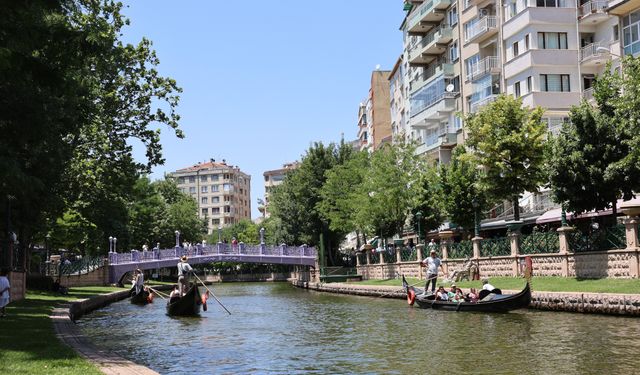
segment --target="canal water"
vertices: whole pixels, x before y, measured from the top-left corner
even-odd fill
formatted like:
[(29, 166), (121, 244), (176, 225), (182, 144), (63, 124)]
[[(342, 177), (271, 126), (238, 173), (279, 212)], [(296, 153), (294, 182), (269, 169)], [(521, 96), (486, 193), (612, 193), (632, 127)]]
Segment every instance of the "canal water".
[(427, 374), (640, 374), (640, 319), (522, 310), (506, 314), (459, 313), (424, 310), (410, 307), (402, 300), (327, 294), (297, 289), (285, 283), (234, 283), (214, 285), (214, 292), (233, 314), (228, 316), (212, 299), (200, 318), (175, 318), (165, 315), (165, 302), (158, 298), (151, 304), (143, 307), (130, 304), (127, 300), (116, 303), (83, 317), (78, 323), (95, 344), (164, 374), (246, 374)]

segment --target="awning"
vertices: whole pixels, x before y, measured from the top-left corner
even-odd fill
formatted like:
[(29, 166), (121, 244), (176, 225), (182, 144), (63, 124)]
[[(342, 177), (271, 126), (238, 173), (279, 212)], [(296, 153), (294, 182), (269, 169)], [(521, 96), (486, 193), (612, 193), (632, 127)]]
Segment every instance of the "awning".
[[(608, 210), (596, 211), (591, 211), (576, 215), (571, 212), (567, 211), (566, 216), (567, 220), (576, 219), (580, 219), (603, 216), (612, 215), (612, 209), (606, 209)], [(558, 208), (547, 211), (536, 220), (536, 224), (542, 224), (552, 222), (560, 221), (562, 209)], [(619, 208), (624, 201), (621, 199), (619, 199), (616, 204), (619, 213), (621, 212)]]

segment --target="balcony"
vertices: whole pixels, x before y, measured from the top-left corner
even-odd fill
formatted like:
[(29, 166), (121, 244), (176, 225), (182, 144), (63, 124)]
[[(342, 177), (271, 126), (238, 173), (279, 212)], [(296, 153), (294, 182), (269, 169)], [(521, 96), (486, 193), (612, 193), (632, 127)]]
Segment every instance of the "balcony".
[(454, 65), (448, 62), (448, 59), (441, 59), (439, 64), (433, 63), (424, 69), (423, 72), (415, 76), (410, 82), (410, 93), (415, 93), (427, 84), (431, 82), (437, 78), (441, 76), (450, 77), (454, 77)]
[(415, 153), (416, 155), (420, 155), (425, 154), (437, 149), (442, 146), (454, 146), (457, 142), (457, 133), (446, 133), (438, 134), (436, 133), (426, 138), (425, 142), (416, 148)]
[(413, 66), (419, 65), (424, 65), (434, 60), (437, 56), (446, 52), (447, 48), (447, 44), (451, 41), (453, 36), (451, 27), (447, 25), (441, 25), (427, 32), (420, 42), (416, 43), (409, 51), (409, 64)]
[(484, 58), (477, 63), (471, 66), (470, 72), (467, 72), (467, 80), (472, 81), (479, 79), (483, 77), (488, 74), (500, 74), (501, 69), (498, 58), (497, 56), (489, 56)]
[(482, 17), (472, 26), (468, 28), (465, 27), (465, 43), (479, 43), (496, 34), (498, 30), (497, 25), (497, 17), (494, 15)]
[(475, 113), (479, 111), (481, 107), (482, 107), (495, 101), (496, 100), (498, 95), (491, 95), (489, 96), (484, 98), (476, 102), (471, 103), (470, 106), (470, 111), (471, 113)]
[(560, 110), (564, 111), (569, 110), (572, 106), (579, 105), (581, 98), (581, 93), (577, 92), (545, 92), (535, 91), (522, 96), (523, 105), (533, 108), (539, 106), (544, 108), (547, 110)]
[(527, 7), (519, 13), (504, 22), (502, 26), (502, 39), (506, 40), (512, 37), (524, 29), (527, 25), (538, 24), (543, 24), (547, 25), (556, 24), (567, 24), (568, 20), (576, 18), (576, 8), (574, 0), (566, 0), (558, 2), (559, 7)]
[(421, 106), (416, 108), (412, 108), (411, 127), (416, 128), (425, 128), (431, 126), (435, 123), (439, 122), (448, 118), (451, 112), (456, 111), (456, 100), (457, 92), (442, 92), (433, 98), (430, 102), (426, 103)]
[(595, 102), (594, 93), (594, 88), (592, 87), (585, 89), (582, 94), (582, 98), (587, 101), (591, 103), (591, 102)]
[(593, 0), (595, 1), (590, 1), (584, 4), (579, 7), (579, 23), (582, 25), (594, 25), (609, 19), (610, 16), (607, 14), (606, 9), (608, 5), (608, 1), (598, 0)]
[(425, 33), (442, 21), (445, 16), (445, 10), (451, 5), (451, 0), (432, 0), (428, 1), (425, 1), (412, 12), (407, 22), (407, 30), (410, 34)]
[(603, 52), (602, 49), (608, 50), (609, 48), (608, 43), (596, 42), (581, 48), (580, 55), (580, 60), (582, 65), (589, 67), (601, 66), (605, 64), (611, 57), (611, 53)]

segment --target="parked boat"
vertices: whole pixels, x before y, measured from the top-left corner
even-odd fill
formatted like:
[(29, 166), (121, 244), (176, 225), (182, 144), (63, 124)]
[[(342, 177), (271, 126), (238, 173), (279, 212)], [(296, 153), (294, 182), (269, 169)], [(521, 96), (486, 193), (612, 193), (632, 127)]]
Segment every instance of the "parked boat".
[(151, 303), (153, 299), (153, 295), (145, 288), (142, 288), (139, 293), (135, 293), (135, 288), (132, 289), (131, 303), (135, 304), (144, 305), (148, 303)]
[(424, 295), (422, 289), (409, 286), (403, 275), (403, 285), (407, 294), (407, 298), (410, 303), (414, 302), (421, 308), (430, 308), (435, 310), (456, 311), (500, 312), (505, 312), (528, 307), (531, 301), (531, 291), (529, 281), (521, 292), (514, 294), (492, 294), (492, 300), (473, 302), (456, 302), (436, 300), (434, 294)]
[(169, 299), (166, 309), (168, 315), (181, 316), (191, 316), (198, 315), (201, 307), (203, 303), (202, 298), (198, 290), (198, 286), (194, 283), (192, 283), (190, 289), (182, 297)]

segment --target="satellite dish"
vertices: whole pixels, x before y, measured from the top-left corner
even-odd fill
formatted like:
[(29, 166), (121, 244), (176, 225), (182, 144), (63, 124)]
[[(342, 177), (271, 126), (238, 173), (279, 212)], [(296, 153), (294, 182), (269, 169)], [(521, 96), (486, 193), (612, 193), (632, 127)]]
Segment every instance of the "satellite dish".
[(375, 69), (376, 71), (380, 70), (381, 66), (382, 65), (378, 64), (375, 66)]
[(450, 93), (455, 89), (455, 86), (452, 84), (450, 84), (446, 86), (445, 90)]

